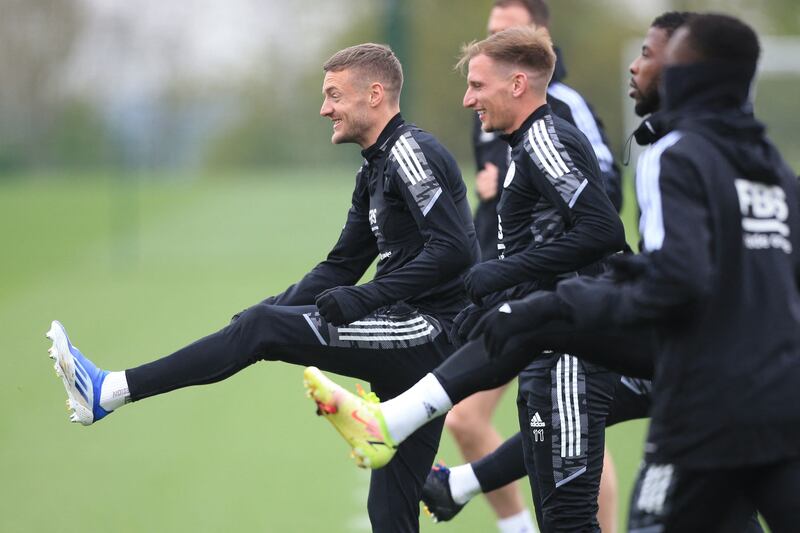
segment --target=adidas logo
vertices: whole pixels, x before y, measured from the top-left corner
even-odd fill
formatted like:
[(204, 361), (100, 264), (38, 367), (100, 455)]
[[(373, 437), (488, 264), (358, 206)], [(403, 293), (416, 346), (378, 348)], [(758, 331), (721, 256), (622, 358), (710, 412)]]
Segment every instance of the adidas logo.
[(427, 414), (427, 418), (429, 419), (433, 418), (434, 414), (436, 413), (436, 409), (434, 406), (427, 402), (423, 402), (423, 405), (425, 409)]
[(538, 412), (535, 412), (535, 413), (530, 422), (530, 426), (533, 428), (542, 428), (546, 425), (541, 418)]

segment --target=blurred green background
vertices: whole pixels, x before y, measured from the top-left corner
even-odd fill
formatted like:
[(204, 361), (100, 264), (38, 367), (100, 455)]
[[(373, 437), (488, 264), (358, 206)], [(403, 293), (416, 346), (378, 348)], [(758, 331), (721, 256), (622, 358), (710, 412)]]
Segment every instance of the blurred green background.
[[(65, 181), (62, 176), (34, 175), (0, 184), (0, 222), (10, 238), (0, 270), (0, 322), (3, 326), (4, 357), (0, 359), (2, 419), (0, 445), (0, 531), (177, 531), (313, 531), (324, 525), (325, 532), (369, 531), (365, 508), (368, 475), (354, 466), (343, 443), (304, 396), (301, 368), (281, 363), (258, 363), (223, 383), (190, 388), (128, 406), (90, 428), (67, 423), (65, 395), (46, 352), (49, 344), (43, 336), (53, 318), (61, 320), (79, 348), (107, 369), (124, 369), (163, 355), (226, 324), (234, 312), (284, 288), (321, 259), (337, 237), (349, 202), (353, 174), (345, 169), (310, 169), (306, 171), (216, 175), (189, 180), (176, 176), (152, 176), (141, 180), (134, 189), (110, 174)], [(640, 457), (643, 423), (629, 423), (608, 431), (620, 478), (621, 508), (627, 508), (626, 494)], [(469, 505), (456, 522), (434, 525), (423, 518), (424, 531), (493, 531), (495, 519), (482, 498)], [(501, 431), (508, 436), (517, 430), (513, 385), (496, 417)], [(452, 465), (461, 462), (449, 435), (443, 439), (440, 456)]]
[[(301, 369), (280, 363), (260, 363), (225, 382), (150, 399), (87, 429), (68, 424), (62, 387), (52, 371), (44, 334), (53, 318), (62, 320), (78, 346), (106, 368), (122, 369), (156, 358), (224, 325), (234, 312), (293, 283), (327, 253), (344, 221), (359, 156), (356, 146), (331, 147), (329, 122), (319, 118), (321, 63), (339, 48), (368, 40), (391, 42), (406, 66), (403, 114), (440, 137), (459, 159), (468, 184), (474, 178), (469, 143), (470, 114), (461, 108), (464, 80), (451, 69), (462, 42), (483, 36), (490, 1), (421, 0), (343, 1), (207, 0), (176, 4), (147, 0), (129, 4), (94, 0), (0, 0), (0, 327), (4, 346), (0, 369), (6, 385), (0, 391), (0, 531), (172, 531), (367, 532), (365, 505), (368, 476), (354, 467), (344, 446), (303, 396)], [(800, 15), (793, 0), (739, 1), (553, 0), (553, 36), (565, 53), (569, 82), (587, 96), (606, 123), (614, 151), (620, 154), (626, 133), (624, 84), (630, 44), (641, 38), (650, 20), (667, 8), (728, 10), (743, 16), (765, 34), (789, 37), (800, 32)], [(797, 96), (800, 73), (790, 70), (758, 84), (757, 108), (790, 160), (799, 162)], [(620, 514), (624, 516), (632, 477), (639, 461), (645, 424), (637, 421), (607, 432), (620, 478)], [(423, 531), (494, 531), (494, 519), (483, 499), (477, 499), (451, 524), (433, 525), (423, 518)], [(496, 415), (503, 434), (517, 430), (512, 391)], [(628, 170), (625, 218), (629, 240), (635, 242), (635, 211)], [(444, 437), (440, 454), (450, 465), (460, 462), (451, 439)]]

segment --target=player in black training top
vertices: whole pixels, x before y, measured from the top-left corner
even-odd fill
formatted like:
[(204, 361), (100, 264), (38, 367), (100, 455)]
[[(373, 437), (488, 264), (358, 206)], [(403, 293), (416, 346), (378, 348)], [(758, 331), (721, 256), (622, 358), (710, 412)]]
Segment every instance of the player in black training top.
[[(473, 150), (477, 166), (475, 189), (479, 200), (474, 219), (482, 260), (497, 259), (497, 208), (502, 192), (502, 182), (507, 172), (510, 161), (510, 148), (499, 132), (485, 132), (476, 113), (474, 117), (472, 137)], [(563, 57), (555, 46), (556, 62), (553, 75), (547, 89), (547, 102), (553, 114), (575, 125), (589, 139), (598, 161), (607, 194), (618, 211), (621, 206), (621, 175), (612, 155), (601, 124), (584, 98), (576, 91), (563, 82), (567, 74)], [(492, 424), (492, 416), (507, 386), (482, 392), (460, 402), (446, 417), (445, 427), (450, 430), (466, 460), (476, 460), (500, 445), (502, 438)], [(514, 27), (527, 26), (550, 29), (550, 10), (546, 0), (495, 0), (490, 11), (487, 26), (489, 35)], [(507, 488), (487, 494), (488, 501), (499, 518), (498, 525), (501, 532), (526, 533), (535, 529), (518, 487), (511, 485)], [(599, 520), (602, 529), (614, 529), (617, 508), (616, 479), (610, 454), (606, 453), (600, 492)], [(446, 475), (447, 468), (437, 464), (435, 468), (438, 475)]]
[[(118, 373), (99, 370), (70, 344), (63, 327), (55, 321), (47, 335), (54, 341), (51, 352), (68, 393), (73, 420), (89, 425), (126, 403), (183, 387), (220, 381), (259, 360), (280, 360), (296, 364), (314, 365), (369, 381), (375, 393), (389, 398), (408, 387), (442, 361), (455, 349), (445, 333), (456, 314), (466, 303), (461, 275), (477, 260), (478, 251), (464, 185), (454, 159), (433, 136), (404, 121), (398, 111), (403, 69), (389, 47), (367, 43), (340, 51), (324, 64), (323, 103), (320, 114), (333, 122), (332, 143), (358, 143), (363, 149), (364, 162), (358, 174), (344, 230), (328, 257), (291, 288), (239, 313), (228, 326), (162, 359)], [(368, 505), (373, 531), (417, 531), (420, 491), (438, 446), (442, 425), (441, 420), (417, 432), (398, 452), (403, 459), (372, 474)], [(380, 258), (373, 281), (355, 285), (376, 257)]]
[[(451, 520), (475, 494), (493, 492), (526, 475), (523, 453), (522, 434), (518, 433), (508, 439), (492, 453), (466, 464), (448, 468), (436, 465), (429, 475), (423, 490), (423, 500), (428, 510), (440, 521)], [(656, 112), (659, 106), (658, 87), (666, 45), (674, 31), (687, 20), (689, 13), (669, 12), (656, 18), (651, 25), (645, 38), (640, 55), (630, 64), (631, 80), (630, 96), (635, 100), (635, 111), (640, 117)], [(614, 393), (614, 399), (606, 425), (610, 426), (624, 421), (648, 416), (651, 402), (650, 397), (651, 384), (649, 380), (621, 376)], [(635, 137), (640, 144), (648, 144), (659, 125), (657, 117), (653, 116), (646, 120), (636, 131)], [(538, 431), (534, 426), (523, 431)]]
[[(510, 166), (498, 210), (500, 258), (475, 265), (464, 280), (473, 303), (460, 317), (478, 316), (499, 302), (554, 287), (559, 278), (575, 277), (579, 271), (597, 272), (599, 261), (625, 246), (623, 226), (603, 188), (599, 167), (590, 143), (574, 126), (552, 114), (545, 97), (555, 58), (547, 31), (513, 27), (468, 47), (462, 61), (469, 64), (468, 87), (463, 104), (478, 112), (486, 130), (503, 130), (512, 149)], [(566, 354), (549, 353), (520, 376), (519, 414), (521, 428), (540, 421), (556, 428), (525, 440), (525, 458), (540, 526), (547, 530), (557, 527), (572, 529), (597, 529), (597, 494), (602, 466), (605, 418), (617, 379), (616, 374)], [(312, 368), (306, 371), (314, 398), (323, 405), (322, 409), (354, 448), (355, 453), (382, 465), (391, 455), (390, 448), (470, 394), (502, 385), (515, 375), (493, 364), (480, 341), (471, 341), (412, 388), (396, 398), (379, 405), (361, 400), (343, 390)], [(351, 418), (339, 413), (349, 413), (363, 425), (353, 424)], [(467, 320), (460, 320), (462, 333)]]
[[(754, 118), (749, 97), (760, 49), (755, 32), (741, 21), (724, 15), (696, 15), (675, 33), (668, 47), (662, 85), (662, 118), (667, 127), (639, 161), (636, 189), (642, 211), (643, 255), (616, 262), (610, 277), (564, 281), (554, 294), (536, 300), (510, 303), (503, 313), (490, 313), (484, 338), (505, 364), (525, 354), (510, 338), (536, 343), (537, 329), (553, 330), (560, 323), (561, 335), (594, 329), (620, 332), (652, 324), (658, 337), (654, 371), (652, 421), (628, 520), (632, 531), (738, 531), (757, 509), (774, 532), (795, 531), (800, 517), (800, 402), (800, 257), (800, 220), (797, 178), (765, 135), (763, 126)], [(639, 366), (632, 353), (618, 358), (611, 352), (584, 347), (581, 357), (631, 368)]]
[[(496, 245), (497, 223), (496, 216), (497, 204), (502, 193), (502, 182), (510, 162), (508, 144), (500, 138), (500, 132), (485, 132), (480, 121), (476, 115), (473, 123), (472, 142), (477, 172), (476, 179), (476, 190), (479, 200), (475, 215), (475, 226), (483, 260), (497, 258)], [(581, 94), (564, 82), (567, 72), (563, 56), (558, 47), (554, 47), (557, 59), (553, 75), (547, 89), (547, 102), (554, 114), (576, 126), (589, 140), (598, 160), (605, 189), (617, 211), (621, 210), (622, 200), (621, 172), (613, 157), (602, 123), (586, 100)], [(488, 31), (490, 35), (509, 28), (527, 25), (550, 29), (550, 12), (546, 0), (494, 0), (488, 23)]]

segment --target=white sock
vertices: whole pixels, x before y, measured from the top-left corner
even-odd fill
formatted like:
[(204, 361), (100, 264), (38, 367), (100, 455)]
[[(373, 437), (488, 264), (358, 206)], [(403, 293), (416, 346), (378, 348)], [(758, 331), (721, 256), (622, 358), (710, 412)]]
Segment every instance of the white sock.
[(381, 410), (389, 432), (395, 443), (399, 444), (419, 428), (432, 419), (442, 415), (449, 411), (453, 405), (440, 383), (433, 374), (429, 373), (409, 389), (398, 396), (381, 404)]
[(101, 386), (100, 401), (100, 407), (107, 411), (112, 411), (122, 406), (130, 401), (130, 395), (126, 376), (124, 371), (110, 372), (105, 378)]
[(450, 469), (449, 484), (452, 497), (455, 502), (463, 506), (476, 495), (482, 492), (479, 482), (470, 463), (467, 464), (456, 466)]
[(524, 509), (523, 511), (511, 516), (497, 521), (498, 530), (502, 533), (538, 533), (538, 529), (534, 523), (531, 515), (528, 509)]

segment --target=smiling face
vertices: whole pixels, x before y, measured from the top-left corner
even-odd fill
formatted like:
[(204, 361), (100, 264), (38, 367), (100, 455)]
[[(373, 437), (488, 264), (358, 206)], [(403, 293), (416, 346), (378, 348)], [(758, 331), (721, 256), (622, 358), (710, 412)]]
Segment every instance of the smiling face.
[(344, 69), (337, 71), (329, 71), (325, 73), (322, 90), (323, 94), (323, 102), (319, 115), (330, 119), (333, 124), (333, 133), (331, 139), (332, 144), (355, 143), (365, 147), (369, 145), (371, 125), (369, 117), (371, 88), (350, 69)]
[(487, 132), (495, 131), (510, 132), (515, 125), (515, 115), (512, 110), (514, 81), (511, 69), (493, 60), (484, 54), (480, 54), (469, 60), (467, 80), (468, 87), (463, 100), (463, 105), (477, 112), (482, 124), (482, 129)]
[(642, 46), (640, 55), (631, 63), (629, 70), (631, 74), (629, 96), (635, 100), (635, 111), (637, 115), (644, 116), (657, 110), (660, 105), (658, 87), (661, 73), (664, 63), (667, 45), (670, 39), (667, 30), (653, 26), (649, 29)]

